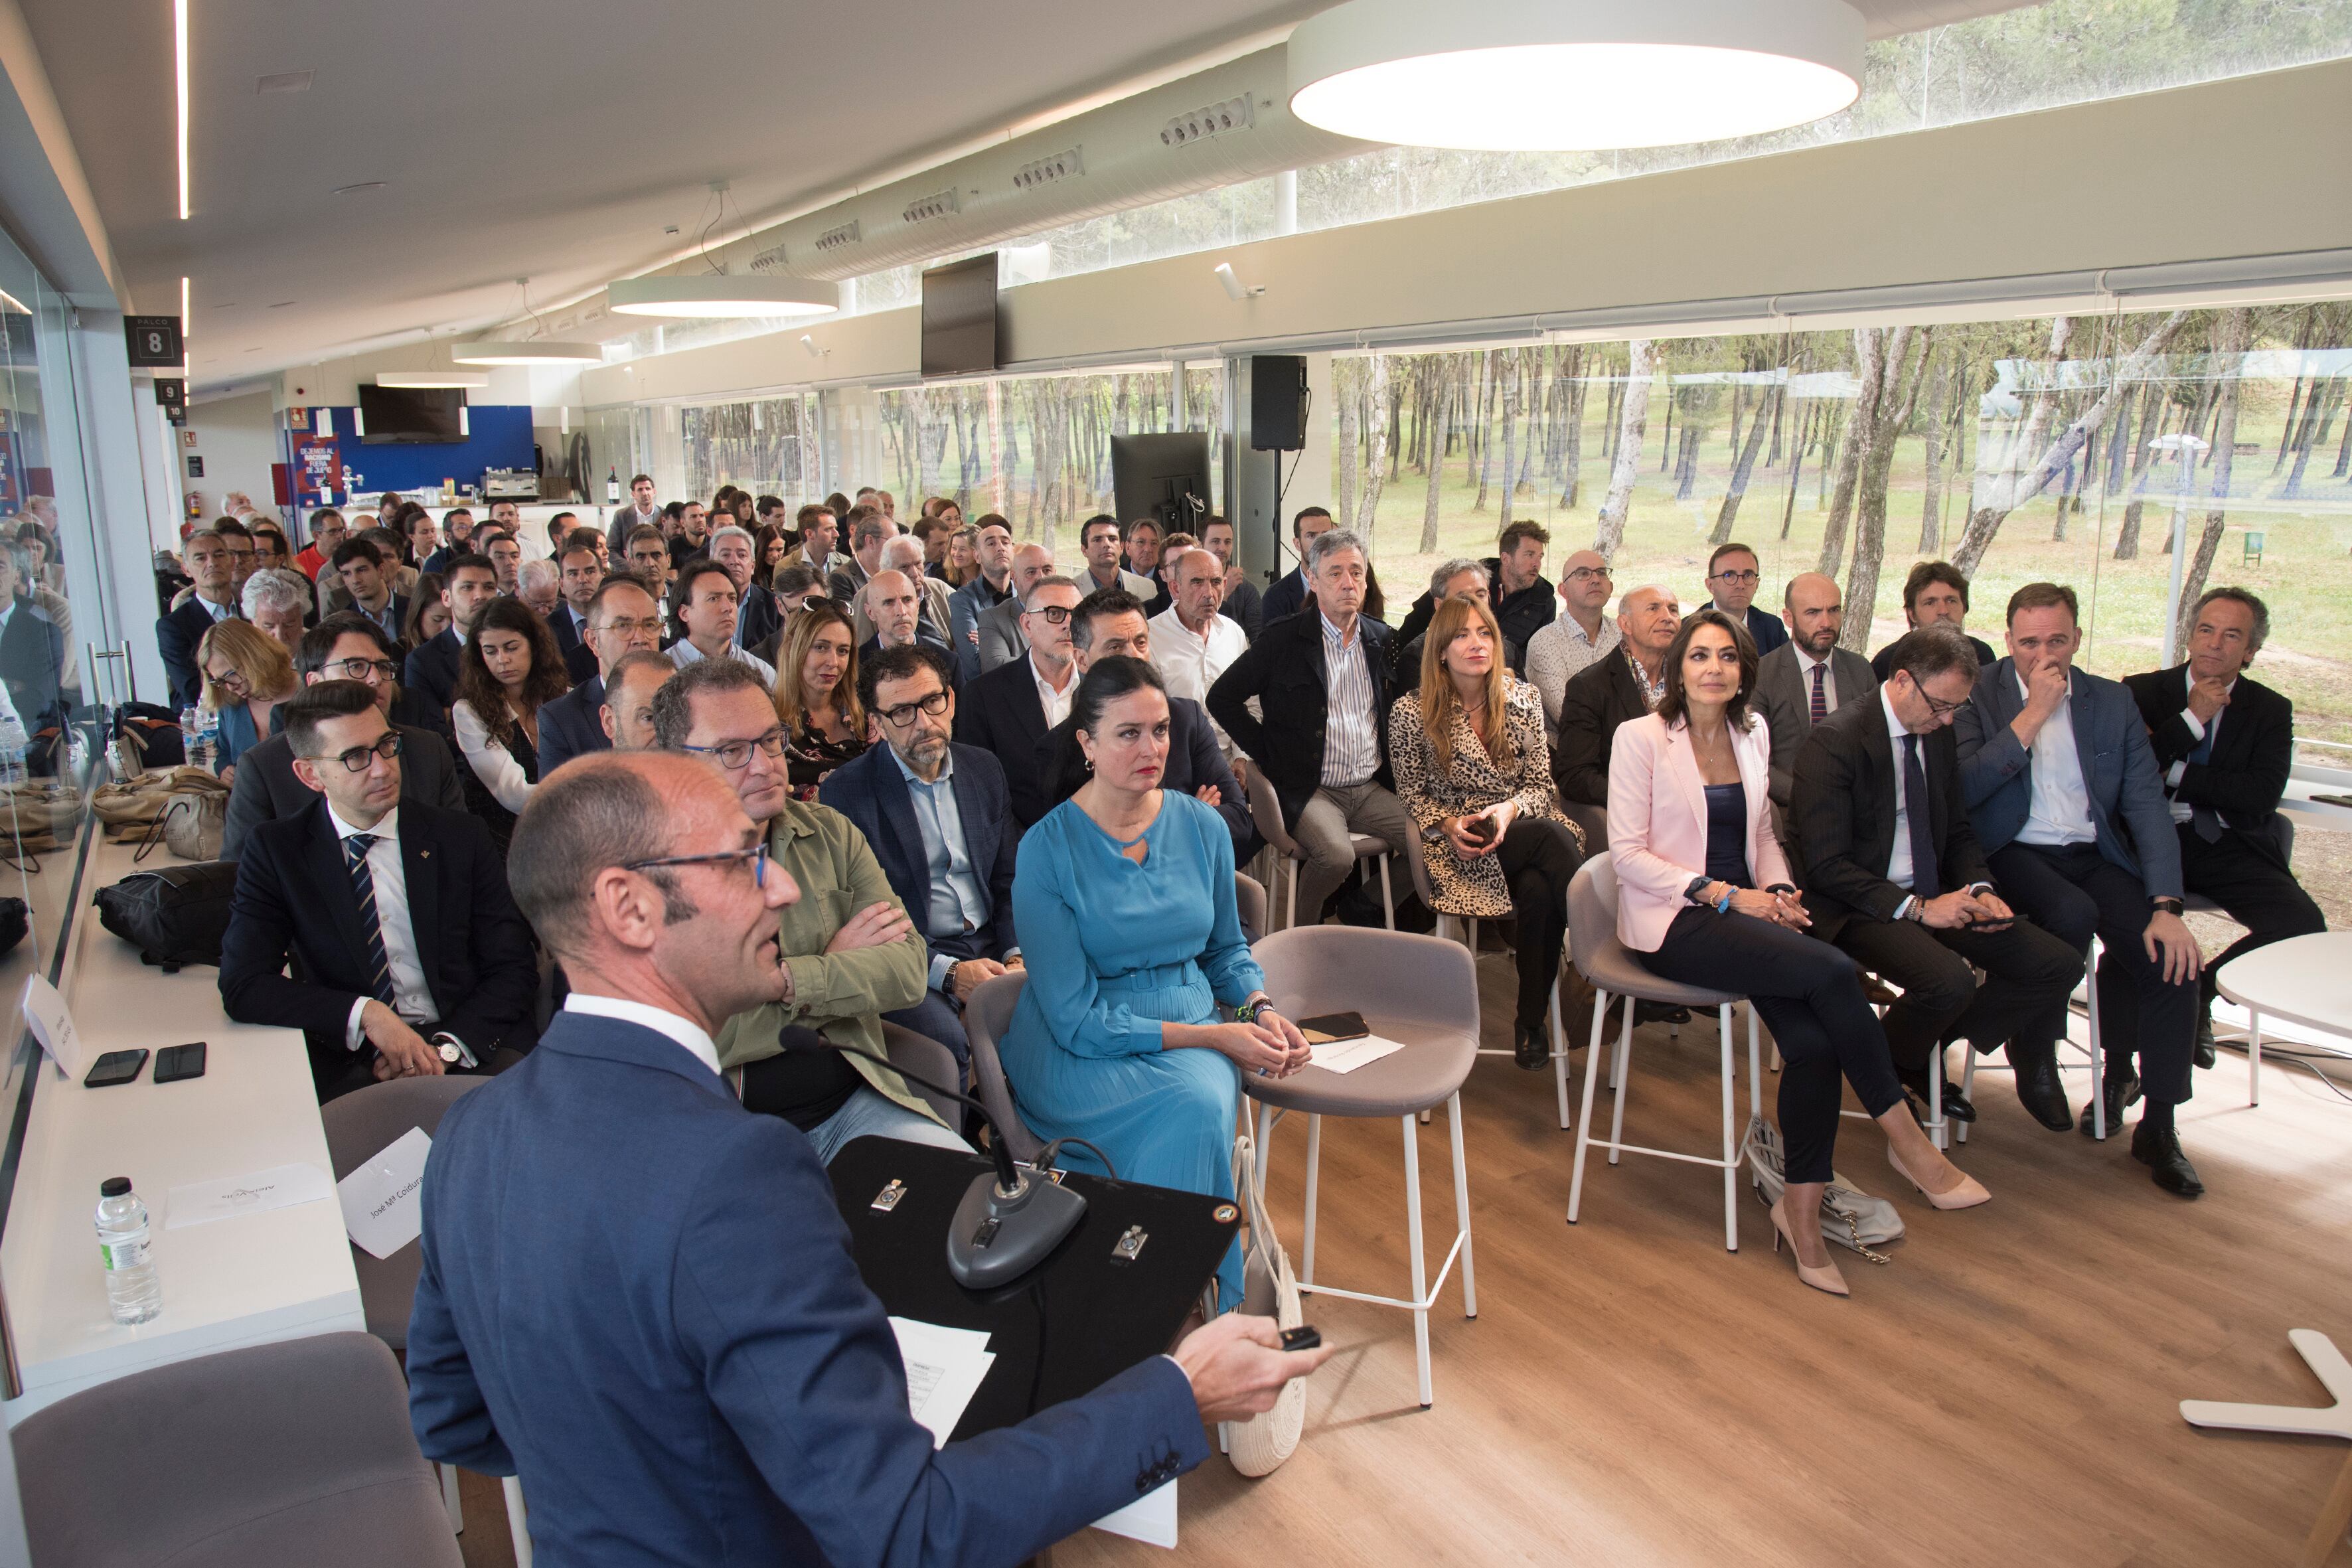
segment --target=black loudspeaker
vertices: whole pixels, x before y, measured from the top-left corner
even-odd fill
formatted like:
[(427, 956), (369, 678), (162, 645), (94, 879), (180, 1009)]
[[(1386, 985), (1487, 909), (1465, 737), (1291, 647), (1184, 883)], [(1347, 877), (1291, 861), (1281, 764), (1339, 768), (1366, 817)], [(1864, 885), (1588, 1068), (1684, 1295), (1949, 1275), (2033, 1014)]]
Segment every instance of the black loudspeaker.
[(1295, 451), (1303, 449), (1307, 409), (1307, 360), (1302, 355), (1256, 355), (1252, 358), (1251, 394), (1251, 447), (1257, 450)]

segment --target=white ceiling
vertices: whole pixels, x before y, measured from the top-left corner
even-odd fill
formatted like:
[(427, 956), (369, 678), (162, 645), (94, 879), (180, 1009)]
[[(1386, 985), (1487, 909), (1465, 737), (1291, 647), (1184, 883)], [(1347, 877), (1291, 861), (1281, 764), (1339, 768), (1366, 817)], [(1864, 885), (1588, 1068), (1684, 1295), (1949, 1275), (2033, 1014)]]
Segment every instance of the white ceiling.
[[(660, 6), (632, 0), (415, 0), (397, 5), (343, 1), (191, 0), (192, 219), (176, 218), (171, 9), (168, 0), (22, 0), (28, 21), (139, 309), (173, 312), (182, 275), (194, 279), (190, 346), (199, 384), (246, 378), (423, 330), (467, 331), (515, 314), (515, 279), (528, 275), (535, 304), (570, 297), (676, 256), (714, 215), (709, 181), (730, 181), (728, 231), (824, 199), (1034, 117), (1276, 38), (1323, 0), (1193, 0), (1181, 7), (1119, 0), (697, 0)], [(1875, 37), (2006, 9), (2032, 0), (1857, 0)], [(308, 92), (258, 94), (261, 76), (313, 71)], [(380, 180), (383, 189), (337, 197), (336, 187)]]

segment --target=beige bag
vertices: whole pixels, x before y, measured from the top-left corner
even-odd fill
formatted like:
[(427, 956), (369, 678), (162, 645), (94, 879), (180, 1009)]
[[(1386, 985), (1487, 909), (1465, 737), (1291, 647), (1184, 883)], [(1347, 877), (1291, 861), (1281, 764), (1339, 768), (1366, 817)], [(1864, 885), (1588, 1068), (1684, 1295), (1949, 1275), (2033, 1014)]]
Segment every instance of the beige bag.
[(106, 826), (110, 842), (135, 842), (149, 837), (174, 797), (184, 793), (217, 793), (225, 798), (228, 786), (202, 768), (184, 766), (145, 772), (130, 780), (100, 785), (91, 793), (91, 809)]
[(165, 845), (173, 855), (190, 861), (210, 861), (219, 859), (224, 839), (228, 795), (226, 789), (178, 791), (169, 797), (161, 819)]
[[(1250, 1224), (1244, 1259), (1244, 1295), (1239, 1310), (1254, 1315), (1271, 1316), (1285, 1331), (1302, 1326), (1302, 1297), (1288, 1257), (1279, 1241), (1257, 1190), (1254, 1141), (1245, 1133), (1236, 1138), (1234, 1152), (1234, 1187)], [(1272, 1408), (1246, 1420), (1227, 1423), (1225, 1430), (1229, 1457), (1237, 1472), (1255, 1479), (1273, 1472), (1296, 1450), (1303, 1433), (1306, 1411), (1306, 1383), (1296, 1378), (1285, 1386)]]

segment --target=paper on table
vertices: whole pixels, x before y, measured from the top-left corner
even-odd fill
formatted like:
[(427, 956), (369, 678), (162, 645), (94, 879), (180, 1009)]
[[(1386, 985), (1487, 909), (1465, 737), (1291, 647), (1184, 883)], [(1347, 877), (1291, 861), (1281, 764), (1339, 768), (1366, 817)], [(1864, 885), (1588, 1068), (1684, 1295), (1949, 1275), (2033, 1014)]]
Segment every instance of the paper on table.
[(1178, 1482), (1172, 1479), (1093, 1523), (1094, 1528), (1172, 1551), (1178, 1544)]
[(21, 1005), (28, 1026), (65, 1076), (75, 1079), (81, 1077), (85, 1067), (83, 1054), (68, 1008), (60, 993), (47, 979), (37, 973), (28, 978)]
[(1312, 1065), (1337, 1073), (1348, 1073), (1403, 1048), (1403, 1044), (1373, 1034), (1354, 1039), (1327, 1044), (1311, 1046)]
[(348, 1233), (352, 1242), (378, 1258), (388, 1258), (421, 1235), (421, 1191), (431, 1140), (421, 1128), (411, 1128), (400, 1138), (362, 1163), (336, 1185)]
[(243, 1215), (322, 1200), (333, 1194), (333, 1184), (327, 1173), (307, 1163), (295, 1163), (242, 1175), (174, 1186), (168, 1191), (166, 1229), (177, 1229)]
[(934, 1433), (934, 1449), (943, 1447), (996, 1358), (986, 1347), (990, 1337), (985, 1331), (961, 1330), (894, 1316), (888, 1320), (898, 1339), (907, 1375), (911, 1413), (916, 1420)]

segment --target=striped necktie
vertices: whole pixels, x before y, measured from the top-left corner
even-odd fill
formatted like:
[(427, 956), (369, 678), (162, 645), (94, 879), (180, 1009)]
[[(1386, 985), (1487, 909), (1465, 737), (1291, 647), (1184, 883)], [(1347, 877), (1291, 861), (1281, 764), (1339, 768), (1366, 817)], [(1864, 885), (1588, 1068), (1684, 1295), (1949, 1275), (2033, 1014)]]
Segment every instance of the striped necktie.
[(1810, 724), (1817, 725), (1824, 720), (1828, 712), (1826, 702), (1824, 681), (1826, 663), (1813, 665), (1811, 678), (1810, 702)]
[(395, 997), (383, 942), (372, 871), (368, 860), (369, 850), (378, 840), (373, 835), (352, 835), (344, 839), (347, 862), (365, 932), (371, 980), (370, 994), (388, 1006), (394, 1005)]

